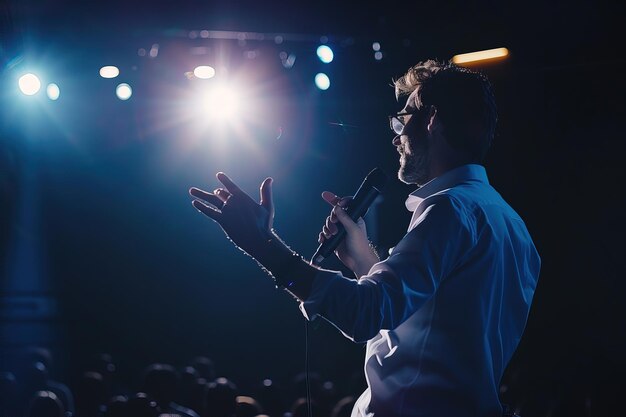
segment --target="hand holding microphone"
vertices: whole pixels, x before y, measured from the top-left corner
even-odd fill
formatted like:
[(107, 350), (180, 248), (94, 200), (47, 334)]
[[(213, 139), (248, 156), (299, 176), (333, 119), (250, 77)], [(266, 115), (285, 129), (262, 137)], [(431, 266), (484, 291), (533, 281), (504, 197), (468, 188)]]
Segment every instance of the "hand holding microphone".
[(320, 244), (311, 262), (318, 265), (335, 251), (341, 261), (359, 276), (366, 274), (374, 263), (378, 262), (378, 258), (371, 247), (367, 236), (365, 224), (362, 218), (372, 203), (383, 189), (387, 181), (387, 176), (378, 168), (370, 172), (357, 191), (354, 198), (348, 197), (340, 198), (329, 192), (322, 193), (322, 198), (334, 207), (331, 215), (327, 217), (325, 226), (319, 236)]

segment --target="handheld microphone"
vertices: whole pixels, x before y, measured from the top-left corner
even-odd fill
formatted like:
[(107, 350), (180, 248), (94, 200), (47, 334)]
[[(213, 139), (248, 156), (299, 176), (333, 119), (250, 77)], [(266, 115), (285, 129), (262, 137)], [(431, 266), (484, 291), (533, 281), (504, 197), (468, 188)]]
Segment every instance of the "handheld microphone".
[[(353, 198), (348, 204), (345, 210), (352, 220), (356, 222), (358, 218), (363, 217), (372, 203), (383, 190), (389, 177), (379, 168), (374, 168), (366, 177), (355, 194)], [(338, 232), (320, 245), (311, 259), (312, 264), (318, 265), (326, 258), (332, 254), (345, 237), (346, 232), (344, 227), (339, 221), (337, 224)]]

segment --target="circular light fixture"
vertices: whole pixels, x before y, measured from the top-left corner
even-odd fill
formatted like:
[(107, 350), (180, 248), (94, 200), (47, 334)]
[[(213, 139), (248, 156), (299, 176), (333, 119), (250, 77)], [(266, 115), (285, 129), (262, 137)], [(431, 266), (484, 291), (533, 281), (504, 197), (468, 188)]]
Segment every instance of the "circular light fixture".
[(129, 99), (132, 95), (132, 89), (129, 84), (125, 83), (120, 83), (116, 88), (116, 94), (119, 99), (124, 101)]
[(326, 74), (322, 73), (318, 73), (315, 77), (315, 83), (317, 87), (321, 90), (327, 90), (330, 86), (330, 80), (328, 76)]
[(317, 49), (317, 55), (320, 60), (324, 63), (328, 63), (332, 62), (334, 58), (334, 54), (332, 50), (329, 46), (325, 45), (320, 45)]
[(58, 99), (60, 95), (60, 89), (57, 84), (53, 83), (52, 83), (47, 86), (46, 92), (49, 99), (54, 101)]
[(118, 76), (120, 72), (118, 68), (114, 66), (105, 66), (101, 68), (100, 69), (99, 73), (101, 77), (106, 78), (114, 78)]
[(216, 73), (215, 69), (213, 67), (209, 66), (199, 66), (194, 69), (193, 73), (196, 78), (205, 79), (209, 79), (214, 77)]
[(19, 78), (18, 83), (20, 89), (22, 93), (29, 96), (34, 95), (39, 91), (41, 87), (41, 83), (39, 79), (36, 75), (31, 73), (27, 73)]

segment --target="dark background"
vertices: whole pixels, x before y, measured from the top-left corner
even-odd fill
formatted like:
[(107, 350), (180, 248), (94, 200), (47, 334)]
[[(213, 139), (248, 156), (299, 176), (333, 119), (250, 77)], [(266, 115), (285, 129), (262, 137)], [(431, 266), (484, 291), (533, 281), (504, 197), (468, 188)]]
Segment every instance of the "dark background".
[[(151, 361), (180, 364), (201, 353), (214, 358), (218, 371), (243, 385), (267, 376), (286, 379), (304, 369), (304, 322), (293, 299), (277, 291), (255, 264), (226, 241), (219, 227), (194, 211), (186, 191), (190, 186), (216, 188), (215, 172), (223, 170), (256, 198), (258, 185), (267, 176), (274, 177), (277, 231), (296, 251), (310, 256), (328, 208), (318, 195), (324, 190), (351, 195), (367, 172), (378, 165), (394, 177), (398, 163), (386, 117), (404, 105), (395, 101), (391, 82), (418, 61), (430, 58), (450, 59), (454, 54), (504, 46), (512, 52), (507, 60), (478, 67), (492, 79), (500, 109), (496, 139), (485, 164), (492, 183), (525, 220), (544, 262), (525, 336), (506, 374), (510, 397), (539, 402), (545, 411), (556, 400), (576, 402), (598, 391), (622, 390), (626, 366), (626, 312), (624, 274), (624, 90), (623, 4), (616, 2), (556, 2), (434, 1), (354, 3), (205, 2), (188, 0), (172, 2), (11, 1), (2, 5), (2, 91), (0, 137), (2, 352), (5, 366), (18, 348), (32, 344), (50, 345), (57, 359), (55, 372), (67, 378), (78, 371), (88, 356), (101, 351), (111, 352), (128, 380)], [(202, 60), (222, 63), (253, 97), (233, 125), (219, 130), (194, 116), (188, 99), (198, 82), (183, 76)], [(335, 381), (360, 370), (364, 351), (326, 323), (310, 330), (311, 367)], [(395, 180), (381, 204), (368, 217), (372, 238), (383, 251), (402, 237), (410, 216), (402, 204), (410, 188)], [(60, 101), (28, 100), (14, 91), (19, 70), (35, 65), (61, 86)], [(189, 32), (202, 30), (264, 33), (265, 40), (190, 39)], [(323, 35), (336, 53), (332, 64), (320, 64), (314, 53)], [(332, 87), (323, 93), (313, 86), (313, 75), (322, 69), (331, 76)], [(133, 97), (125, 103), (114, 97), (114, 86), (123, 80), (133, 86)], [(106, 64), (118, 65), (123, 74), (115, 80), (100, 79), (97, 69)], [(294, 68), (284, 69), (277, 55), (284, 50), (297, 56)], [(137, 49), (160, 45), (157, 58), (138, 57)], [(371, 43), (381, 42), (384, 60), (374, 61)], [(193, 47), (208, 47), (208, 55), (192, 55)], [(258, 51), (257, 59), (244, 58), (245, 51)], [(283, 44), (274, 43), (274, 35), (284, 36)]]

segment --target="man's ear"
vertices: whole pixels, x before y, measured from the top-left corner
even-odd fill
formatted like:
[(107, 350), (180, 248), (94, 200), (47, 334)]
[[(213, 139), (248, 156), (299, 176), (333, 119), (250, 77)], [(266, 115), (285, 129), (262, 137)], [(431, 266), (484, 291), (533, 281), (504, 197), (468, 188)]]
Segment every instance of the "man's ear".
[(429, 113), (428, 120), (427, 129), (430, 134), (432, 134), (441, 128), (439, 119), (437, 115), (437, 110), (435, 106), (431, 106)]

